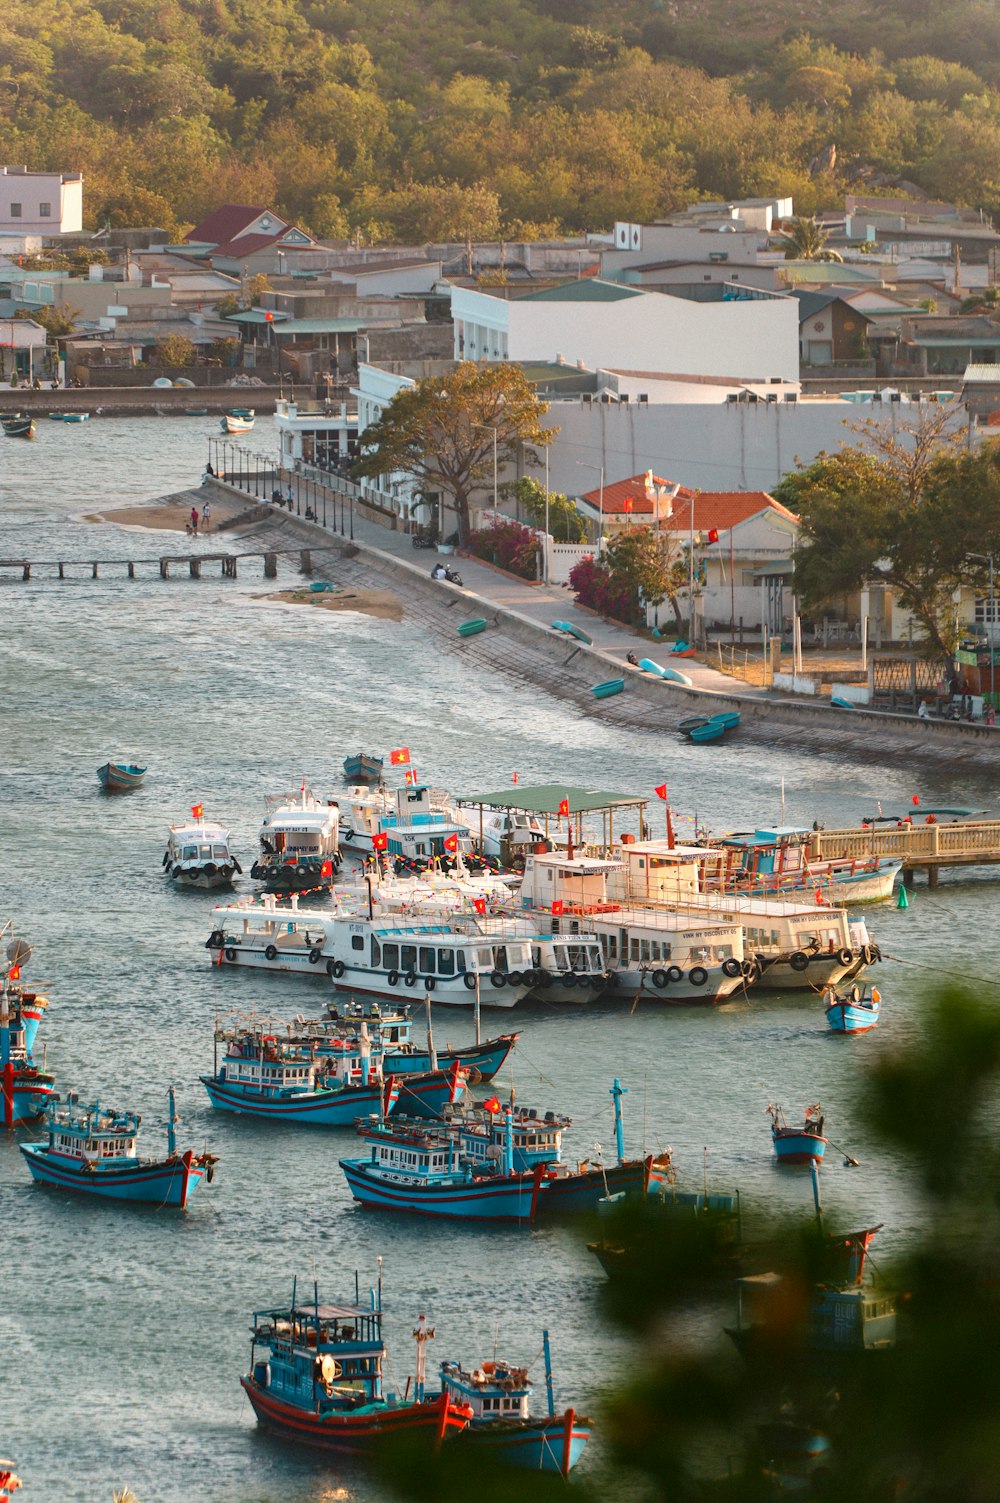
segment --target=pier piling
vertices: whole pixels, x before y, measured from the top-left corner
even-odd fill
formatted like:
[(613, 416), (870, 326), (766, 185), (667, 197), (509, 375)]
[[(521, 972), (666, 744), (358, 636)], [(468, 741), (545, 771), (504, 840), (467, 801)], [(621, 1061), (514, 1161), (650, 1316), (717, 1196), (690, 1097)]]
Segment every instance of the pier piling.
[(277, 555), (273, 552), (269, 552), (264, 554), (264, 578), (276, 578), (277, 574)]

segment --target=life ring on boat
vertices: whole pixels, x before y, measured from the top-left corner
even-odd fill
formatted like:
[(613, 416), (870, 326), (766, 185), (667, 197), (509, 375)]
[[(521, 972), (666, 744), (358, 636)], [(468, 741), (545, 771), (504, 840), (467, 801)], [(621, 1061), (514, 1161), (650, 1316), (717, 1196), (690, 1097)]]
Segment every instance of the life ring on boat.
[(236, 961), (236, 950), (231, 947), (225, 950), (225, 959), (231, 963)]
[(708, 972), (703, 966), (696, 966), (689, 972), (688, 979), (691, 985), (701, 987), (708, 979)]
[(396, 970), (389, 970), (387, 977), (387, 984), (394, 987), (398, 984), (399, 978), (399, 972)]
[(463, 979), (465, 987), (471, 991), (475, 990), (476, 984), (476, 976), (470, 972), (466, 972)]
[(494, 969), (490, 976), (490, 981), (493, 987), (499, 989), (503, 987), (506, 983), (507, 979), (504, 973)]
[(800, 950), (791, 954), (789, 962), (791, 969), (797, 972), (803, 972), (808, 968), (809, 962), (809, 956)]
[(410, 987), (415, 986), (417, 979), (417, 973), (413, 970), (409, 970), (403, 978), (405, 986)]
[(515, 970), (508, 973), (507, 978), (507, 982), (512, 986), (518, 986), (522, 985), (523, 981), (522, 973)]
[(328, 968), (329, 974), (336, 979), (340, 979), (345, 974), (346, 966), (342, 960), (338, 959), (331, 962)]
[(861, 951), (861, 958), (866, 966), (871, 965), (875, 959), (880, 958), (880, 954), (875, 946), (865, 945)]
[(722, 963), (721, 969), (724, 975), (729, 978), (734, 978), (740, 975), (742, 971), (741, 963), (733, 957), (728, 957)]
[(678, 982), (684, 979), (684, 972), (680, 966), (674, 964), (667, 968), (667, 977), (670, 982)]
[(314, 946), (309, 952), (308, 958), (310, 965), (315, 965), (319, 963), (322, 957), (322, 953), (320, 949)]
[(653, 985), (658, 989), (663, 989), (668, 985), (670, 979), (665, 969), (659, 968), (652, 973), (651, 980)]
[(265, 949), (265, 958), (269, 961), (274, 961), (277, 957), (277, 948), (273, 945), (269, 944)]
[(837, 953), (837, 958), (840, 964), (844, 966), (851, 965), (853, 958), (852, 952), (848, 947), (843, 947)]
[(434, 990), (436, 986), (436, 979), (433, 975), (429, 975), (422, 979), (425, 991), (430, 992)]

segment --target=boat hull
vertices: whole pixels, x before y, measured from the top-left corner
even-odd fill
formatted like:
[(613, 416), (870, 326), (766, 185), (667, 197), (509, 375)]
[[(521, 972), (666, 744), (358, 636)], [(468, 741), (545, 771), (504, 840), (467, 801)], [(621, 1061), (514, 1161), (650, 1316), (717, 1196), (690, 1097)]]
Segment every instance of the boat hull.
[(792, 964), (792, 957), (787, 955), (772, 959), (766, 956), (759, 957), (761, 964), (761, 975), (753, 984), (761, 990), (802, 990), (816, 992), (830, 986), (835, 988), (845, 981), (854, 979), (868, 968), (863, 957), (855, 951), (849, 962), (844, 962), (837, 953), (807, 956), (807, 965), (801, 968)]
[(565, 1477), (581, 1458), (591, 1434), (589, 1421), (569, 1409), (564, 1414), (525, 1420), (498, 1420), (474, 1421), (456, 1438), (456, 1444), (498, 1460), (505, 1465), (536, 1471), (560, 1474)]
[[(324, 1090), (268, 1094), (212, 1076), (201, 1076), (213, 1108), (268, 1120), (322, 1127), (351, 1127), (358, 1117), (381, 1113), (383, 1087), (379, 1084), (328, 1091)], [(452, 1081), (440, 1072), (428, 1080), (414, 1078), (401, 1080), (396, 1107), (402, 1115), (435, 1119), (441, 1116), (453, 1093)]]
[(346, 779), (351, 782), (380, 782), (383, 776), (384, 766), (383, 759), (372, 756), (361, 755), (356, 757), (349, 757), (344, 759), (344, 774)]
[(133, 790), (141, 785), (147, 769), (115, 764), (108, 762), (97, 769), (97, 775), (103, 787), (110, 792), (119, 792)]
[(878, 1023), (880, 1007), (877, 1003), (868, 1006), (840, 1001), (829, 1004), (826, 1010), (827, 1025), (832, 1031), (843, 1034), (863, 1033), (874, 1029)]
[(5, 436), (10, 437), (29, 439), (34, 439), (36, 435), (36, 426), (33, 418), (5, 418), (0, 421), (0, 425)]
[(90, 1171), (77, 1162), (50, 1154), (46, 1148), (32, 1144), (19, 1145), (34, 1180), (61, 1190), (115, 1201), (149, 1202), (183, 1209), (205, 1176), (205, 1168), (194, 1161), (190, 1152), (172, 1160), (142, 1162), (123, 1167), (109, 1165)]
[(53, 1084), (54, 1077), (32, 1071), (26, 1074), (20, 1071), (10, 1071), (9, 1067), (0, 1073), (0, 1108), (4, 1126), (9, 1128), (21, 1122), (33, 1121), (45, 1114), (49, 1102), (55, 1095)]
[(203, 867), (182, 868), (177, 866), (166, 874), (176, 886), (201, 890), (215, 890), (232, 887), (235, 876), (235, 866), (216, 866), (211, 873)]
[(648, 1187), (651, 1160), (633, 1160), (603, 1168), (597, 1167), (564, 1175), (559, 1174), (547, 1180), (545, 1192), (538, 1202), (538, 1217), (578, 1214), (596, 1209), (598, 1202), (607, 1197), (623, 1194), (645, 1195)]
[[(518, 1034), (513, 1033), (479, 1044), (473, 1044), (466, 1048), (450, 1048), (436, 1051), (437, 1068), (444, 1069), (455, 1063), (474, 1068), (482, 1081), (489, 1081), (499, 1072), (516, 1042)], [(429, 1053), (399, 1054), (388, 1051), (383, 1055), (383, 1074), (397, 1076), (429, 1072), (433, 1067)]]
[(607, 990), (612, 995), (633, 999), (641, 992), (643, 1001), (676, 1004), (714, 1005), (726, 1001), (735, 993), (742, 995), (748, 983), (741, 974), (734, 977), (725, 976), (720, 966), (694, 966), (683, 972), (679, 978), (671, 977), (669, 968), (664, 968), (667, 983), (661, 987), (657, 983), (659, 968), (643, 970), (627, 968), (610, 970)]
[(534, 1221), (539, 1201), (546, 1192), (543, 1172), (537, 1170), (513, 1176), (435, 1185), (409, 1184), (386, 1178), (372, 1171), (368, 1160), (341, 1160), (340, 1164), (354, 1198), (366, 1207), (448, 1219), (501, 1221), (528, 1224)]
[(240, 1381), (261, 1427), (282, 1438), (349, 1455), (364, 1455), (386, 1438), (404, 1433), (422, 1435), (435, 1444), (465, 1427), (468, 1412), (456, 1407), (446, 1395), (420, 1403), (398, 1404), (368, 1404), (347, 1412), (329, 1412), (322, 1414), (297, 1408), (272, 1395), (251, 1377), (241, 1377)]
[(827, 1143), (826, 1139), (817, 1135), (791, 1129), (779, 1129), (772, 1132), (773, 1147), (776, 1158), (780, 1163), (792, 1165), (806, 1165), (820, 1162), (824, 1156)]

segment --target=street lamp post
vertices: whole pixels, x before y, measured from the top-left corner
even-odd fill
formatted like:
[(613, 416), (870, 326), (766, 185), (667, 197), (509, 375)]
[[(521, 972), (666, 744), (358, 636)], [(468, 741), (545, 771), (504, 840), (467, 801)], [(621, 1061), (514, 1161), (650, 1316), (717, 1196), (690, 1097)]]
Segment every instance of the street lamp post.
[(603, 465), (595, 465), (576, 460), (576, 463), (582, 467), (589, 469), (599, 474), (599, 524), (598, 555), (599, 559), (603, 548), (603, 525), (604, 515), (603, 508), (604, 486), (604, 477), (605, 473)]

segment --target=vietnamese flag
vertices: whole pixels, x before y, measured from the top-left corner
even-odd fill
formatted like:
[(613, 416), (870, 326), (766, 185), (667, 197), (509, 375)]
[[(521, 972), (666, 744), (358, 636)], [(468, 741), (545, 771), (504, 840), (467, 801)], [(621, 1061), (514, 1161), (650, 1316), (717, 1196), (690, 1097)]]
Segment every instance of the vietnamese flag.
[(667, 799), (667, 786), (665, 783), (654, 788), (654, 791), (657, 797), (664, 801)]
[(913, 795), (911, 801), (913, 806), (918, 806), (920, 802), (919, 795)]
[(200, 820), (203, 816), (203, 805), (199, 803), (193, 806), (191, 811), (194, 818)]
[(485, 898), (477, 898), (473, 900), (473, 904), (475, 912), (482, 915), (485, 915), (487, 910), (487, 906)]
[(443, 845), (446, 850), (450, 852), (457, 852), (459, 847), (459, 838), (457, 834), (452, 834), (445, 837), (443, 841)]
[(406, 746), (390, 750), (390, 765), (404, 765), (410, 762), (410, 750)]
[(374, 851), (383, 852), (387, 850), (388, 846), (388, 836), (386, 832), (378, 832), (372, 835), (372, 846)]
[(558, 807), (558, 815), (568, 817), (570, 814), (570, 808), (568, 799), (562, 799)]
[(629, 496), (624, 498), (623, 505), (623, 512), (631, 512), (633, 509), (633, 498)]
[(551, 905), (551, 913), (554, 915), (561, 915), (564, 910), (564, 905), (562, 900), (554, 900)]
[(498, 1097), (494, 1096), (483, 1102), (483, 1108), (492, 1113), (501, 1111), (501, 1104)]
[(416, 769), (408, 769), (405, 774), (405, 782), (408, 786), (417, 784), (418, 776)]
[(320, 874), (323, 879), (332, 877), (333, 873), (333, 865), (331, 860), (327, 860), (322, 863)]

